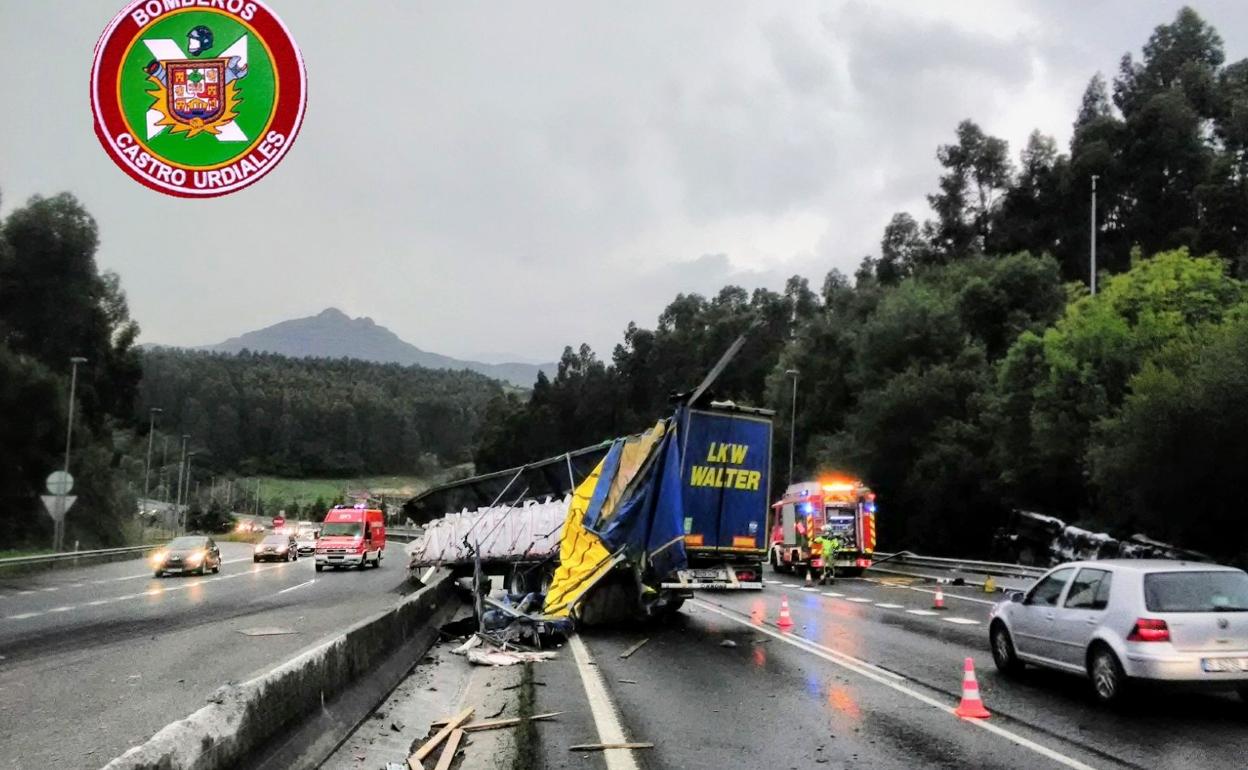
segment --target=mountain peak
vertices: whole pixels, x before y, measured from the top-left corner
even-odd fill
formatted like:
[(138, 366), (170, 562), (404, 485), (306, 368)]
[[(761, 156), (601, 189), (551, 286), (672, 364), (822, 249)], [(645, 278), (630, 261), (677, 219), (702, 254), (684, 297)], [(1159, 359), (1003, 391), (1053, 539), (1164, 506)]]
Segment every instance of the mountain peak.
[(422, 350), (404, 341), (386, 327), (377, 324), (369, 317), (352, 318), (337, 307), (329, 307), (314, 316), (284, 321), (262, 329), (248, 332), (206, 349), (222, 352), (237, 352), (243, 349), (275, 353), (292, 357), (353, 358), (369, 361), (455, 370), (467, 369), (523, 387), (531, 387), (540, 368), (552, 373), (556, 365), (518, 362), (484, 362), (458, 359)]

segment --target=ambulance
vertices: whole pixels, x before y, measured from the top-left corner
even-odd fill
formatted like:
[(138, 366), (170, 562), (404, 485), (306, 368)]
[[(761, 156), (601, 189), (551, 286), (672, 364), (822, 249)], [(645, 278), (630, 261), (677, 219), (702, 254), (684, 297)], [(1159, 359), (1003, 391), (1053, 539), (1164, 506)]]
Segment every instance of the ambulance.
[(381, 510), (367, 508), (362, 505), (350, 506), (336, 506), (328, 511), (321, 526), (320, 535), (315, 544), (315, 569), (318, 573), (326, 567), (357, 567), (362, 570), (370, 566), (381, 567), (386, 541), (384, 514)]
[(840, 550), (830, 557), (838, 575), (858, 574), (871, 565), (876, 543), (876, 494), (860, 480), (846, 475), (835, 475), (816, 481), (808, 481), (790, 485), (781, 499), (773, 504), (771, 543), (768, 558), (774, 571), (806, 574), (808, 569), (817, 569), (823, 565), (812, 563), (811, 543), (827, 523), (841, 544)]

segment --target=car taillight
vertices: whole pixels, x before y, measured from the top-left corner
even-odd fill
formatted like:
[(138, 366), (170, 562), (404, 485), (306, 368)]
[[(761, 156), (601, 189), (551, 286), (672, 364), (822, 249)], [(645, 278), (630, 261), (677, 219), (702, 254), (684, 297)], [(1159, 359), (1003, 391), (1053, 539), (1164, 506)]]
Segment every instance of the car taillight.
[(1127, 638), (1128, 641), (1139, 642), (1170, 642), (1170, 633), (1165, 620), (1140, 618), (1136, 622)]
[(737, 571), (736, 576), (737, 580), (746, 582), (753, 581), (755, 577), (754, 573), (746, 571)]

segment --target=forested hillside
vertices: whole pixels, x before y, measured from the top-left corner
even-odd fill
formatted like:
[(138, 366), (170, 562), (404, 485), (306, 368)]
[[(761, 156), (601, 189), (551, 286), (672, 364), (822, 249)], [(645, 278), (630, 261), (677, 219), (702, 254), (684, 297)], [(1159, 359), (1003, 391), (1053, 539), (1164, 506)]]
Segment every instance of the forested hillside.
[[(1074, 114), (1074, 133), (1067, 152), (1036, 131), (1013, 163), (1007, 144), (967, 119), (936, 153), (943, 168), (926, 222), (899, 212), (884, 230), (879, 255), (863, 259), (852, 280), (833, 269), (816, 292), (800, 277), (791, 278), (783, 294), (726, 286), (715, 298), (680, 294), (649, 330), (631, 323), (607, 362), (585, 347), (566, 351), (553, 380), (539, 379), (528, 402), (498, 397), (491, 405), (476, 456), (481, 469), (513, 464), (641, 428), (668, 411), (667, 392), (691, 388), (739, 332), (761, 319), (747, 346), (716, 386), (717, 395), (777, 409), (774, 487), (785, 483), (792, 376), (797, 373), (796, 464), (799, 478), (837, 467), (859, 472), (880, 492), (882, 544), (931, 552), (986, 553), (994, 531), (1012, 507), (1042, 510), (1095, 526), (1168, 538), (1228, 558), (1242, 558), (1248, 545), (1242, 502), (1248, 498), (1248, 430), (1248, 306), (1240, 278), (1248, 272), (1248, 60), (1226, 65), (1221, 37), (1192, 10), (1186, 9), (1148, 38), (1141, 58), (1125, 55), (1111, 83), (1096, 74)], [(1099, 294), (1089, 297), (1089, 195), (1094, 174), (1098, 179)]]
[(142, 352), (143, 377), (139, 390), (139, 415), (151, 407), (163, 408), (159, 429), (177, 440), (186, 433), (198, 467), (247, 475), (322, 476), (421, 472), (467, 459), (487, 401), (503, 393), (500, 383), (473, 372), (436, 370), (347, 359), (289, 358), (273, 354), (245, 352), (237, 355), (157, 348)]

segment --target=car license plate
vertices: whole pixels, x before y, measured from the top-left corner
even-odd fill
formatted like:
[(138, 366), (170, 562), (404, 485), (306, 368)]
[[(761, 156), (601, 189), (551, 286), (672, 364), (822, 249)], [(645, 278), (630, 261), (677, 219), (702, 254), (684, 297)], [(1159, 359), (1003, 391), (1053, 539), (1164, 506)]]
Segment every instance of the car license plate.
[(1248, 658), (1206, 658), (1202, 660), (1202, 669), (1208, 673), (1239, 673), (1248, 672)]
[(170, 568), (165, 570), (166, 572), (173, 573), (180, 573), (184, 570), (180, 567), (175, 567), (177, 568)]

